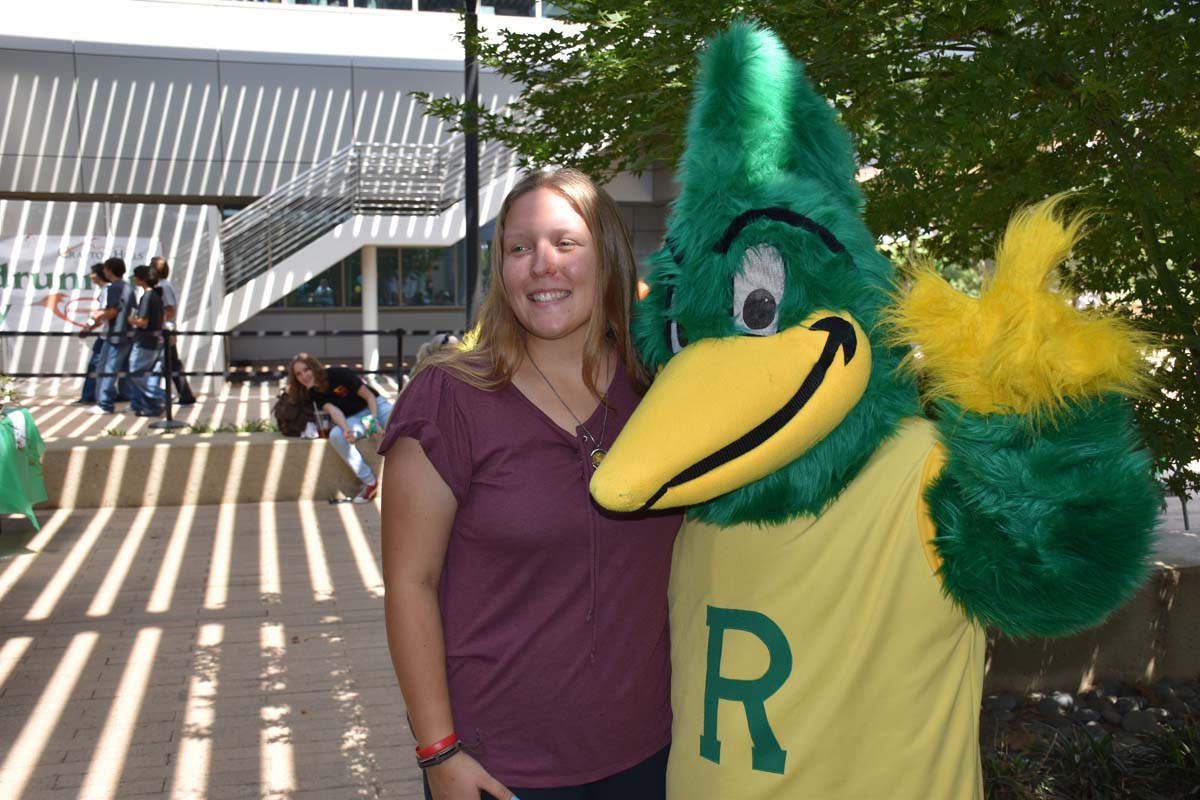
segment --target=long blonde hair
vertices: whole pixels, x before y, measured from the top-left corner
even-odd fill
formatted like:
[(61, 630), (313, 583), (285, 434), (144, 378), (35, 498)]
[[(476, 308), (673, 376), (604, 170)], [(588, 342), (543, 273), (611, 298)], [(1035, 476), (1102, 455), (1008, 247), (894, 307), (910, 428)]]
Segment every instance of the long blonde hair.
[(586, 386), (599, 399), (602, 395), (595, 384), (595, 374), (603, 357), (605, 340), (610, 336), (626, 367), (627, 378), (640, 395), (651, 382), (634, 348), (629, 329), (631, 309), (637, 290), (637, 272), (631, 241), (613, 200), (585, 174), (570, 167), (530, 173), (515, 185), (503, 202), (498, 215), (490, 254), (491, 284), (477, 316), (478, 339), (471, 350), (444, 349), (425, 359), (413, 373), (430, 366), (440, 367), (471, 386), (493, 392), (508, 384), (525, 354), (524, 339), (526, 333), (510, 307), (503, 281), (504, 235), (507, 216), (514, 202), (525, 194), (543, 187), (563, 196), (584, 221), (596, 247), (596, 291), (583, 354), (582, 376)]

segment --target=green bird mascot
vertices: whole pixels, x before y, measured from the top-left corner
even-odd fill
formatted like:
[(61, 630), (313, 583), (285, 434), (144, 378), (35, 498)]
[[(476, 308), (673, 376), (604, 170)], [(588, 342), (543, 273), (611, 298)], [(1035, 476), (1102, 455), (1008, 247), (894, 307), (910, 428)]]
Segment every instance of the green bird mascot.
[[(674, 553), (670, 600), (675, 724), (667, 781), (670, 799), (957, 800), (983, 797), (977, 732), (987, 625), (1012, 636), (1054, 636), (1097, 624), (1130, 595), (1145, 577), (1158, 500), (1147, 457), (1132, 431), (1125, 397), (1140, 389), (1143, 340), (1119, 321), (1077, 311), (1054, 286), (1055, 270), (1081, 235), (1081, 220), (1063, 218), (1056, 197), (1019, 213), (1010, 223), (996, 257), (996, 269), (978, 299), (960, 296), (930, 270), (919, 271), (903, 293), (865, 225), (850, 139), (772, 31), (741, 21), (709, 42), (703, 55), (680, 168), (683, 188), (671, 211), (664, 247), (651, 257), (650, 292), (635, 311), (637, 346), (657, 379), (591, 481), (593, 498), (612, 511), (690, 507)], [(924, 374), (937, 420), (922, 417), (913, 372)]]

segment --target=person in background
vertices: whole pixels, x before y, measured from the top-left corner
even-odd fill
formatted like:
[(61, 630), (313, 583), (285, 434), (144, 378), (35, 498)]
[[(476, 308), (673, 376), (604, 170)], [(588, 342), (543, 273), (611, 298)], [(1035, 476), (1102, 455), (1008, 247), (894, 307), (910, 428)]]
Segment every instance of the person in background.
[[(151, 371), (162, 353), (163, 307), (162, 292), (157, 286), (157, 272), (150, 265), (139, 265), (133, 270), (134, 284), (143, 290), (136, 309), (129, 314), (128, 323), (135, 331), (130, 359), (130, 371), (134, 373)], [(163, 412), (163, 395), (158, 374), (134, 375), (130, 378), (132, 386), (131, 407), (137, 416), (160, 416)]]
[[(97, 400), (97, 388), (98, 380), (95, 375), (99, 370), (101, 352), (104, 341), (102, 337), (96, 336), (93, 342), (91, 351), (86, 370), (88, 374), (84, 379), (80, 399), (73, 404), (89, 406), (94, 405)], [(98, 306), (104, 307), (106, 302), (107, 287), (109, 282), (104, 273), (103, 263), (95, 263), (90, 268), (89, 278), (97, 290), (96, 301)], [(80, 334), (80, 338), (86, 339), (94, 333), (95, 328), (90, 319), (87, 326)]]
[(354, 473), (362, 485), (352, 499), (356, 503), (368, 503), (375, 495), (378, 488), (378, 479), (355, 445), (359, 439), (368, 438), (372, 433), (383, 429), (390, 417), (392, 406), (386, 399), (379, 395), (352, 370), (339, 367), (325, 367), (319, 360), (307, 353), (302, 352), (293, 357), (288, 370), (288, 396), (295, 402), (310, 402), (330, 416), (333, 426), (329, 433), (329, 442)]
[(633, 347), (628, 325), (638, 277), (630, 240), (613, 201), (578, 170), (533, 173), (518, 182), (501, 206), (491, 252), (493, 279), (482, 306), (473, 349), (444, 348), (428, 356), (398, 400), (383, 441), (382, 544), (388, 643), (426, 779), (426, 797), (439, 800), (510, 800), (662, 800), (671, 723), (667, 588), (672, 549), (682, 514), (607, 514), (587, 494), (592, 472), (637, 405), (650, 380)]
[(94, 314), (89, 322), (88, 330), (102, 329), (104, 340), (99, 362), (100, 372), (108, 374), (98, 378), (96, 404), (86, 411), (92, 414), (111, 414), (115, 412), (115, 403), (118, 398), (118, 379), (115, 373), (128, 371), (133, 342), (127, 334), (129, 313), (134, 309), (134, 289), (124, 279), (126, 268), (124, 260), (118, 257), (112, 257), (103, 262), (104, 275), (109, 282), (104, 307)]
[(461, 343), (458, 337), (451, 333), (441, 333), (436, 335), (421, 345), (415, 356), (414, 363), (414, 371), (421, 366), (424, 361), (430, 356), (444, 348), (457, 346)]
[(169, 278), (170, 268), (166, 259), (161, 256), (151, 258), (150, 265), (158, 275), (158, 287), (161, 291), (163, 306), (164, 357), (168, 358), (172, 367), (172, 380), (177, 398), (176, 405), (183, 406), (192, 405), (196, 402), (194, 394), (186, 377), (183, 373), (183, 366), (178, 354), (176, 337), (173, 332), (176, 325), (175, 321), (178, 311), (178, 296)]

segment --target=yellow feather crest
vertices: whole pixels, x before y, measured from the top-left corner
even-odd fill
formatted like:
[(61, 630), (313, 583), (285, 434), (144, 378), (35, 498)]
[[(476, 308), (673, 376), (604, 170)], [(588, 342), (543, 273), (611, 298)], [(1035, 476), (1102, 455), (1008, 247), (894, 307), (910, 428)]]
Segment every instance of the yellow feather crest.
[(1111, 391), (1135, 395), (1144, 389), (1147, 374), (1143, 353), (1150, 340), (1123, 320), (1073, 308), (1071, 296), (1056, 287), (1056, 269), (1082, 237), (1086, 214), (1064, 219), (1058, 209), (1067, 195), (1057, 195), (1016, 213), (997, 251), (995, 270), (976, 300), (956, 291), (928, 265), (918, 265), (909, 288), (898, 295), (886, 315), (896, 342), (916, 348), (908, 363), (927, 377), (926, 390), (931, 397), (949, 399), (972, 411), (1031, 414), (1038, 417), (1060, 408), (1066, 401)]

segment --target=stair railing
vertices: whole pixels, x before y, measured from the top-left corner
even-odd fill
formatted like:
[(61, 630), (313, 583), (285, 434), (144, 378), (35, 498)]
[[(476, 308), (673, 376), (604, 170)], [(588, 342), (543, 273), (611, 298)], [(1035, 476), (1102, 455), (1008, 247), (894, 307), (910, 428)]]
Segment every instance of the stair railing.
[[(376, 143), (353, 143), (259, 199), (224, 222), (219, 229), (227, 295), (275, 266), (355, 215), (436, 216), (465, 197), (464, 138), (457, 137), (439, 145)], [(498, 143), (490, 143), (480, 154), (480, 183), (496, 179), (512, 162), (511, 152)]]

